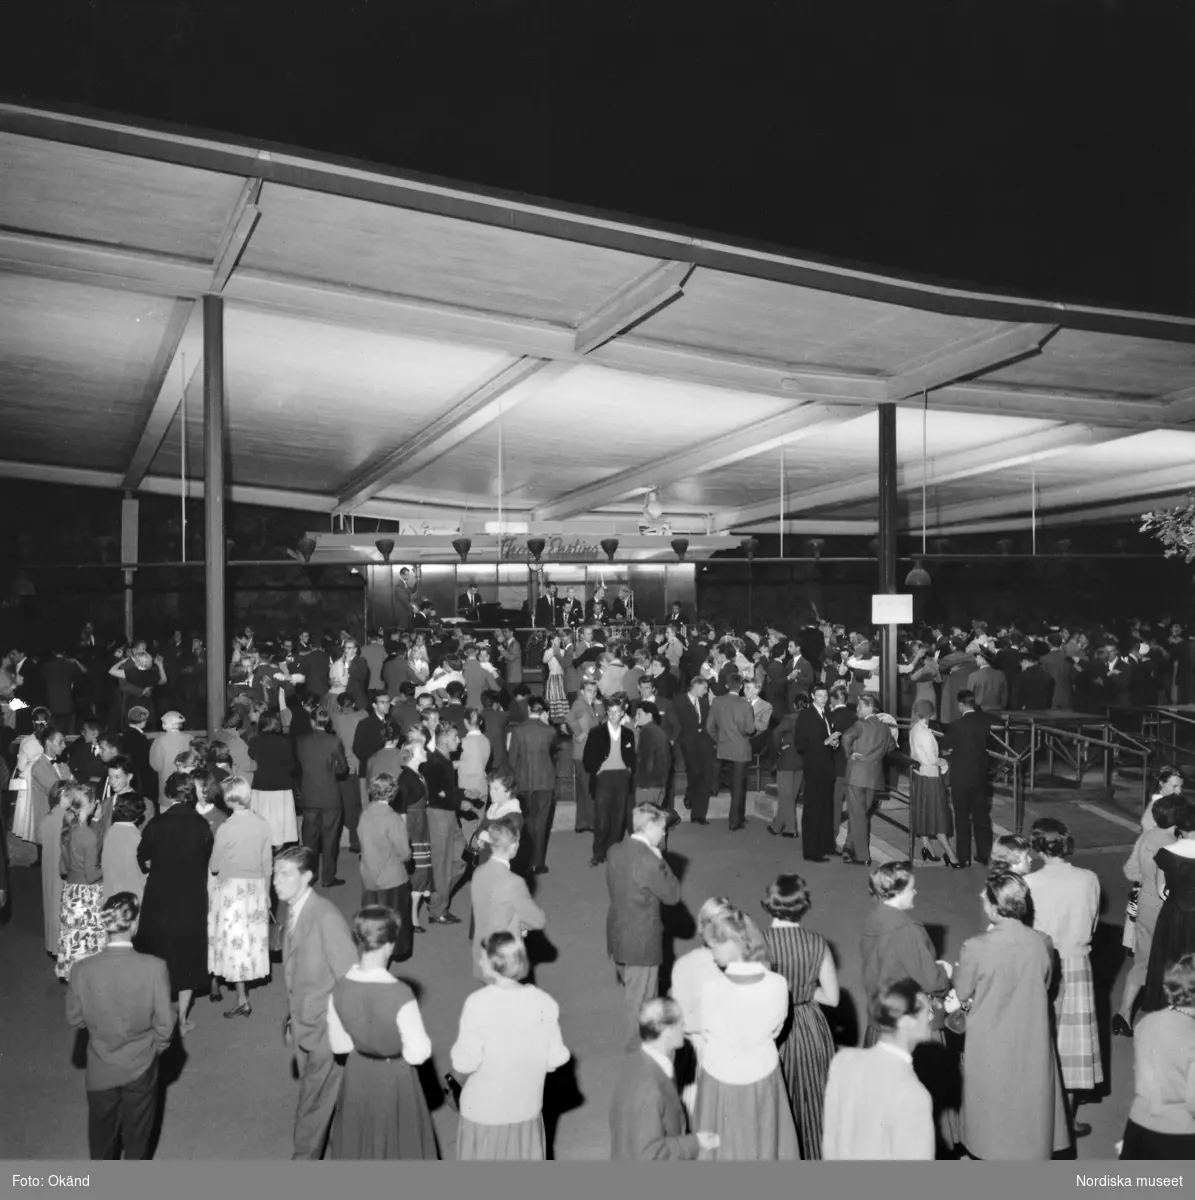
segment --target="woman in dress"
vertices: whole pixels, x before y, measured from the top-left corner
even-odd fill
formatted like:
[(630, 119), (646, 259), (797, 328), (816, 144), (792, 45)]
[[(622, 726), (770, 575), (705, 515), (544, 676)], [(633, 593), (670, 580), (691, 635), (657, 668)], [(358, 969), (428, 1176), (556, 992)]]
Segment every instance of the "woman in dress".
[(570, 708), (564, 681), (563, 640), (559, 633), (553, 633), (544, 654), (543, 665), (547, 672), (544, 695), (548, 705), (550, 722), (557, 726), (567, 723)]
[(1166, 766), (1161, 769), (1152, 791), (1150, 800), (1146, 807), (1141, 820), (1141, 828), (1144, 833), (1156, 827), (1156, 820), (1154, 809), (1157, 802), (1163, 796), (1181, 795), (1184, 779), (1176, 767)]
[(59, 781), (51, 790), (49, 797), (50, 808), (47, 816), (42, 820), (37, 833), (41, 874), (45, 952), (55, 960), (58, 954), (63, 880), (60, 873), (61, 843), (64, 819), (63, 797), (65, 790), (73, 786), (72, 781)]
[(1163, 974), (1163, 992), (1167, 1007), (1144, 1017), (1137, 1027), (1134, 1046), (1135, 1062), (1135, 1094), (1124, 1135), (1121, 1160), (1195, 1160), (1195, 1016), (1195, 955), (1189, 954), (1168, 965)]
[(910, 825), (912, 835), (921, 841), (921, 860), (935, 863), (940, 859), (931, 850), (932, 840), (938, 839), (947, 867), (956, 868), (960, 865), (955, 857), (949, 840), (952, 833), (952, 811), (945, 783), (947, 763), (940, 753), (938, 742), (928, 723), (937, 715), (933, 700), (920, 699), (913, 706), (913, 718), (909, 738), (910, 755), (913, 760), (910, 787)]
[(330, 1047), (334, 1053), (347, 1055), (329, 1146), (330, 1158), (351, 1160), (435, 1160), (438, 1155), (430, 1113), (415, 1068), (431, 1058), (431, 1048), (413, 992), (387, 970), (399, 933), (399, 921), (391, 909), (372, 905), (355, 914), (351, 932), (361, 958), (335, 986), (328, 1003), (327, 1020)]
[(146, 878), (137, 861), (137, 851), (140, 841), (142, 827), (147, 823), (145, 805), (140, 794), (129, 792), (118, 797), (113, 805), (112, 820), (103, 836), (101, 863), (102, 869), (103, 897), (105, 901), (121, 892), (133, 893), (140, 903), (143, 896)]
[(28, 802), (28, 822), (18, 835), (25, 840), (36, 841), (37, 831), (49, 810), (49, 793), (58, 782), (72, 779), (72, 772), (62, 760), (65, 749), (65, 738), (62, 732), (51, 726), (46, 726), (38, 737), (43, 752), (29, 769), (26, 789), (22, 795)]
[[(1043, 866), (1025, 878), (1033, 900), (1033, 928), (1049, 937), (1060, 957), (1061, 973), (1055, 996), (1055, 1031), (1064, 1082), (1071, 1097), (1072, 1118), (1079, 1104), (1077, 1094), (1093, 1091), (1104, 1081), (1090, 957), (1091, 940), (1099, 920), (1100, 890), (1099, 877), (1066, 861), (1074, 852), (1074, 840), (1065, 823), (1046, 817), (1033, 823), (1029, 839)], [(1074, 1128), (1075, 1136), (1085, 1136), (1091, 1129), (1076, 1121)]]
[(981, 895), (989, 930), (964, 942), (953, 977), (955, 998), (967, 1013), (963, 1081), (963, 1137), (969, 1155), (982, 1160), (1044, 1161), (1070, 1144), (1063, 1086), (1052, 1033), (1049, 990), (1053, 969), (1053, 948), (1047, 936), (1027, 927), (1031, 898), (1026, 880), (1011, 873), (990, 877)]
[(430, 897), (433, 887), (429, 824), (427, 812), (428, 787), (419, 770), (427, 760), (427, 751), (421, 730), (411, 730), (400, 754), (402, 766), (397, 781), (397, 794), (391, 802), (392, 807), (406, 819), (407, 835), (412, 857), (410, 876), (411, 900), (411, 922), (414, 933), (426, 932), (418, 917), (421, 903)]
[(247, 996), (247, 983), (269, 977), (269, 891), (272, 868), (272, 847), (270, 829), (266, 822), (251, 810), (252, 789), (246, 779), (234, 776), (222, 786), (222, 800), (230, 815), (215, 828), (208, 866), (210, 881), (207, 926), (207, 967), (213, 980), (213, 995), (219, 995), (218, 980), (235, 985), (236, 1005), (223, 1013), (226, 1018), (251, 1015), (252, 1009)]
[(61, 794), (63, 814), (59, 868), (63, 883), (60, 911), (56, 974), (64, 982), (69, 982), (73, 963), (102, 951), (107, 941), (100, 915), (103, 901), (100, 839), (88, 822), (96, 807), (94, 792), (89, 785), (70, 783)]
[(1126, 922), (1133, 962), (1126, 980), (1120, 1006), (1112, 1021), (1113, 1035), (1133, 1037), (1132, 1025), (1135, 1005), (1145, 984), (1155, 928), (1163, 902), (1158, 886), (1157, 853), (1163, 848), (1173, 843), (1175, 838), (1174, 826), (1183, 800), (1179, 793), (1172, 791), (1160, 794), (1151, 808), (1153, 826), (1140, 835), (1124, 867), (1124, 875), (1137, 889), (1134, 916)]
[(154, 691), (163, 689), (167, 684), (164, 662), (161, 656), (154, 658), (150, 656), (143, 642), (136, 645), (128, 656), (122, 659), (110, 668), (109, 675), (119, 680), (119, 714), (121, 725), (127, 720), (129, 709), (138, 705), (147, 709), (151, 723), (155, 716)]
[(780, 875), (769, 887), (762, 904), (772, 921), (764, 936), (774, 969), (787, 980), (792, 1006), (788, 1027), (780, 1048), (780, 1059), (797, 1128), (802, 1160), (821, 1159), (824, 1099), (830, 1063), (835, 1051), (831, 1030), (821, 1006), (836, 1007), (839, 1000), (839, 985), (833, 957), (824, 937), (801, 927), (800, 921), (810, 907), (810, 893), (804, 880), (796, 874)]
[(455, 1072), (470, 1075), (461, 1092), (456, 1156), (458, 1160), (545, 1160), (546, 1140), (542, 1111), (545, 1076), (570, 1060), (560, 1030), (558, 1005), (549, 995), (525, 981), (531, 968), (521, 940), (503, 930), (488, 937), (478, 958), (485, 987), (466, 998), (450, 1060)]
[(698, 932), (703, 944), (678, 958), (672, 968), (670, 996), (680, 1004), (684, 1031), (690, 1052), (676, 1060), (676, 1081), (687, 1109), (692, 1112), (695, 1105), (697, 1080), (700, 1070), (703, 1049), (702, 1038), (701, 1003), (702, 989), (707, 982), (719, 978), (722, 972), (716, 961), (713, 948), (727, 933), (722, 918), (735, 907), (725, 897), (713, 897), (706, 900), (699, 911), (696, 923)]
[(1142, 1001), (1143, 1012), (1154, 1012), (1166, 1007), (1162, 978), (1167, 965), (1195, 951), (1195, 802), (1180, 796), (1174, 822), (1176, 839), (1156, 851), (1155, 862), (1157, 887), (1163, 901), (1155, 925)]
[(261, 718), (256, 735), (249, 740), (248, 749), (255, 764), (252, 787), (252, 811), (263, 818), (271, 830), (272, 844), (275, 850), (298, 841), (298, 828), (293, 789), (297, 766), (292, 740), (282, 733), (281, 723), (276, 716), (269, 714)]
[(33, 725), (32, 732), (21, 737), (17, 743), (17, 753), (14, 773), (12, 779), (12, 788), (17, 794), (13, 815), (12, 832), (19, 839), (29, 842), (36, 842), (39, 821), (34, 815), (30, 794), (31, 783), (30, 776), (33, 766), (44, 756), (46, 731), (50, 725), (51, 715), (48, 709), (40, 707), (34, 709), (31, 717)]
[(398, 939), (395, 946), (395, 958), (400, 961), (410, 957), (413, 949), (413, 931), (411, 925), (411, 888), (408, 867), (411, 855), (405, 818), (394, 811), (393, 805), (398, 789), (396, 774), (382, 773), (369, 780), (366, 806), (358, 826), (360, 844), (361, 908), (379, 906), (393, 910), (399, 921)]
[(138, 934), (138, 948), (167, 962), (172, 993), (178, 1009), (180, 1034), (187, 1035), (194, 1027), (187, 1014), (194, 989), (209, 986), (207, 962), (207, 878), (213, 842), (210, 826), (196, 811), (196, 787), (194, 779), (175, 772), (167, 781), (160, 814), (145, 826), (137, 852), (138, 863), (147, 876)]
[(414, 641), (409, 652), (408, 659), (409, 665), (419, 684), (425, 683), (429, 677), (430, 671), (429, 658), (426, 643), (426, 635), (420, 631), (414, 634)]
[(713, 1157), (722, 1161), (747, 1160), (793, 1161), (799, 1158), (799, 1143), (781, 1069), (776, 1040), (788, 1017), (789, 995), (785, 978), (769, 969), (766, 943), (756, 924), (736, 908), (722, 918), (729, 936), (714, 945), (714, 957), (722, 973), (702, 986), (701, 1003), (703, 1058), (698, 1084), (694, 1127), (719, 1134), (720, 1144)]

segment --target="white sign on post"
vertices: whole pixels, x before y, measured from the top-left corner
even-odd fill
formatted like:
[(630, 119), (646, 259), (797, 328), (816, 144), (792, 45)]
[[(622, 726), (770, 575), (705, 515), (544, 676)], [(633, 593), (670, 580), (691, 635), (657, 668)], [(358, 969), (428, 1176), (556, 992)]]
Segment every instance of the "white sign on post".
[(913, 594), (877, 594), (872, 596), (872, 624), (877, 625), (913, 624)]

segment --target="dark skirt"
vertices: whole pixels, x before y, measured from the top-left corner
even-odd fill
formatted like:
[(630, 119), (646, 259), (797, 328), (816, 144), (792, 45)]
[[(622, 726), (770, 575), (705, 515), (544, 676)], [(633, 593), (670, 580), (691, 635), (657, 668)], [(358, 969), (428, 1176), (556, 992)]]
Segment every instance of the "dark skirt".
[(436, 1160), (438, 1153), (429, 1109), (415, 1069), (401, 1058), (371, 1058), (353, 1051), (346, 1061), (330, 1144), (330, 1158), (344, 1160)]
[(1144, 1128), (1129, 1119), (1126, 1126), (1120, 1160), (1195, 1160), (1195, 1134), (1184, 1135), (1160, 1133)]
[(1164, 901), (1155, 924), (1141, 1006), (1143, 1012), (1160, 1011), (1168, 1006), (1162, 989), (1163, 974), (1169, 965), (1185, 955), (1195, 951), (1195, 907), (1191, 907), (1189, 896), (1183, 896), (1184, 903), (1181, 907), (1173, 891)]
[(542, 1115), (513, 1124), (494, 1125), (480, 1124), (461, 1116), (458, 1125), (456, 1156), (458, 1161), (475, 1160), (498, 1161), (541, 1161), (546, 1159), (546, 1139), (543, 1119)]
[(914, 769), (911, 774), (910, 803), (910, 829), (912, 836), (927, 837), (942, 835), (951, 836), (953, 832), (952, 810), (943, 777), (922, 776)]
[(394, 949), (394, 961), (403, 960), (410, 957), (413, 951), (414, 933), (412, 919), (412, 889), (409, 881), (397, 887), (381, 890), (362, 889), (361, 904), (362, 908), (373, 905), (379, 905), (392, 909), (399, 920), (399, 934)]

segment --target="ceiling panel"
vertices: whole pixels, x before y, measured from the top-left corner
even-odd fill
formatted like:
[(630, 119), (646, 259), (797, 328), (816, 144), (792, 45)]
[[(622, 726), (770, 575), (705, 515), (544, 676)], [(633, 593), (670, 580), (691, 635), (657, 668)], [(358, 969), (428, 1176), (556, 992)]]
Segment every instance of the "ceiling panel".
[(241, 178), (87, 148), (0, 133), (0, 226), (58, 237), (157, 252), (213, 262), (224, 230), (244, 183)]
[(163, 344), (175, 301), (123, 291), (117, 292), (0, 273), (0, 458), (52, 463), (101, 470), (124, 470), (135, 446), (146, 409), (155, 360)]
[(717, 271), (697, 269), (686, 284), (683, 297), (635, 327), (636, 338), (718, 350), (726, 353), (803, 365), (822, 365), (859, 373), (882, 373), (996, 326), (990, 321), (940, 315), (853, 297), (843, 296)]
[(373, 203), (269, 184), (262, 191), (263, 216), (242, 260), (243, 267), (407, 296), (451, 305), (575, 325), (631, 281), (654, 266), (655, 260), (605, 249)]

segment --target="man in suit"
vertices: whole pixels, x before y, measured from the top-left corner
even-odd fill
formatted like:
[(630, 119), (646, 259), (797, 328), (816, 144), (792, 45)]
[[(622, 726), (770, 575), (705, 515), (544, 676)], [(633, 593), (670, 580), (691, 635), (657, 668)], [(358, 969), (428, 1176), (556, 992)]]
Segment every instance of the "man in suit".
[(549, 714), (542, 698), (533, 696), (528, 703), (529, 719), (515, 728), (510, 736), (509, 759), (523, 803), (526, 833), (531, 843), (531, 869), (534, 874), (547, 874), (546, 853), (557, 770), (551, 754), (556, 738), (556, 732), (549, 722)]
[(474, 872), (471, 883), (471, 896), (473, 919), (472, 955), (474, 978), (482, 979), (480, 960), (483, 946), (490, 936), (497, 932), (508, 932), (521, 939), (530, 931), (543, 930), (547, 923), (546, 915), (534, 902), (524, 880), (511, 869), (511, 862), (519, 850), (520, 838), (515, 824), (507, 818), (498, 818), (487, 829), (492, 851), (491, 857)]
[(289, 1013), (285, 1028), (286, 1040), (293, 1048), (300, 1084), (295, 1120), (292, 1159), (317, 1160), (322, 1157), (336, 1106), (342, 1073), (329, 1044), (327, 1021), (328, 1003), (335, 983), (355, 964), (357, 957), (348, 924), (334, 903), (312, 890), (319, 859), (306, 845), (283, 848), (275, 857), (273, 874), (274, 888), (287, 913), (283, 954)]
[(476, 585), (471, 583), (466, 592), (458, 598), (458, 615), (466, 621), (476, 624), (481, 622), (481, 610), (482, 600)]
[(1049, 671), (1037, 661), (1031, 649), (1027, 647), (1020, 652), (1020, 668), (1012, 684), (1010, 706), (1012, 710), (1036, 712), (1047, 711), (1052, 707), (1056, 682)]
[(998, 712), (1007, 709), (1009, 694), (1008, 682), (1003, 673), (996, 667), (993, 653), (984, 648), (974, 655), (977, 669), (968, 676), (967, 687), (974, 694), (977, 707), (986, 712)]
[[(351, 747), (353, 755), (358, 761), (362, 778), (370, 758), (385, 746), (386, 736), (390, 725), (389, 716), (392, 702), (388, 694), (380, 693), (374, 697), (372, 705), (363, 710), (367, 713), (354, 729)], [(344, 696), (349, 696), (350, 692), (345, 691)], [(355, 695), (352, 702), (356, 703)]]
[(680, 818), (671, 808), (666, 798), (672, 762), (672, 747), (661, 726), (659, 710), (649, 701), (636, 706), (633, 716), (636, 738), (635, 804), (654, 803), (667, 811), (667, 822), (669, 830), (679, 823)]
[(434, 740), (434, 748), (430, 746), (427, 760), (420, 769), (428, 790), (428, 819), (434, 890), (429, 900), (429, 921), (438, 924), (458, 924), (461, 920), (449, 911), (450, 900), (465, 872), (463, 857), (465, 842), (461, 827), (461, 802), (455, 766), (452, 759), (460, 745), (460, 736), (454, 725), (437, 725)]
[(793, 705), (797, 696), (802, 695), (809, 697), (815, 678), (813, 665), (802, 653), (799, 645), (793, 645), (794, 654), (787, 666), (787, 686), (785, 692), (787, 704)]
[(566, 590), (566, 595), (560, 606), (560, 624), (573, 628), (579, 626), (584, 619), (584, 606), (576, 595), (575, 589), (570, 587)]
[(585, 769), (583, 756), (588, 733), (601, 722), (598, 713), (598, 686), (596, 680), (589, 679), (582, 682), (578, 693), (571, 706), (567, 721), (572, 737), (572, 749), (574, 765), (575, 832), (592, 832), (594, 822), (593, 803), (590, 778)]
[(794, 733), (794, 744), (803, 762), (805, 795), (802, 823), (803, 856), (809, 861), (825, 862), (836, 849), (837, 829), (833, 810), (835, 777), (835, 753), (842, 735), (832, 729), (827, 714), (828, 692), (824, 684), (814, 683), (811, 694), (811, 706), (799, 712)]
[(949, 778), (955, 818), (956, 850), (960, 867), (971, 863), (972, 833), (974, 829), (975, 861), (986, 867), (989, 863), (993, 838), (989, 784), (990, 771), (988, 750), (992, 718), (976, 708), (975, 695), (965, 688), (958, 693), (957, 700), (960, 716), (950, 724), (941, 744), (949, 762)]
[(686, 778), (685, 807), (689, 809), (691, 822), (702, 825), (708, 824), (707, 814), (710, 796), (718, 768), (715, 744), (706, 731), (711, 708), (708, 683), (700, 674), (694, 673), (690, 678), (688, 690), (683, 698), (678, 699), (675, 706), (679, 731), (678, 737), (685, 766)]
[(393, 702), (398, 702), (402, 696), (402, 685), (409, 682), (413, 689), (420, 682), (409, 662), (407, 646), (400, 644), (394, 648), (392, 656), (383, 664), (382, 677), (383, 686)]
[(102, 791), (103, 783), (106, 778), (107, 768), (100, 756), (98, 740), (102, 730), (102, 722), (93, 718), (84, 721), (81, 727), (81, 733), (69, 749), (65, 761), (76, 781), (87, 783), (96, 789), (97, 797)]
[(1151, 653), (1151, 647), (1143, 639), (1133, 650), (1128, 657), (1129, 668), (1128, 677), (1128, 702), (1132, 708), (1141, 708), (1158, 703), (1158, 667)]
[(1095, 680), (1101, 704), (1109, 707), (1124, 708), (1130, 706), (1130, 684), (1132, 672), (1132, 665), (1120, 655), (1118, 648), (1113, 643), (1105, 663), (1096, 671)]
[(728, 827), (731, 832), (740, 830), (746, 826), (746, 800), (747, 776), (752, 756), (750, 741), (755, 731), (755, 717), (751, 706), (740, 693), (741, 678), (736, 671), (725, 676), (727, 691), (713, 699), (705, 729), (714, 743), (717, 762), (729, 764), (731, 794)]
[(632, 837), (611, 847), (607, 864), (607, 883), (610, 903), (607, 919), (607, 946), (625, 993), (629, 1035), (628, 1050), (638, 1044), (639, 1014), (644, 1003), (658, 994), (659, 969), (663, 959), (663, 926), (661, 906), (680, 903), (681, 885), (664, 860), (660, 848), (666, 833), (665, 813), (654, 805), (639, 805), (632, 811)]
[(297, 650), (299, 671), (304, 677), (304, 689), (307, 695), (321, 701), (329, 690), (331, 660), (327, 652), (319, 642), (313, 643), (309, 631), (303, 629), (299, 634), (299, 644)]
[(843, 863), (850, 865), (870, 865), (870, 826), (877, 793), (886, 790), (884, 760), (894, 746), (889, 727), (879, 719), (879, 699), (874, 693), (865, 692), (857, 700), (857, 720), (842, 736), (842, 745), (846, 758), (845, 780), (849, 826), (848, 838), (842, 854)]
[(557, 597), (557, 584), (551, 583), (546, 586), (537, 599), (535, 610), (535, 625), (542, 629), (556, 628), (558, 621), (559, 607)]
[(764, 754), (768, 745), (774, 710), (773, 705), (762, 697), (760, 687), (755, 678), (746, 678), (743, 682), (742, 694), (744, 699), (751, 705), (754, 719), (754, 732), (750, 740), (752, 755)]
[(932, 1098), (913, 1070), (913, 1052), (918, 1045), (929, 1040), (933, 1009), (929, 999), (912, 979), (905, 979), (892, 983), (870, 1001), (870, 1022), (879, 1032), (879, 1041), (868, 1049), (840, 1049), (831, 1062), (826, 1091), (822, 1150), (824, 1160), (934, 1160), (936, 1141)]
[(1057, 711), (1070, 711), (1073, 704), (1073, 690), (1074, 668), (1064, 653), (1061, 635), (1057, 633), (1050, 633), (1046, 639), (1050, 650), (1039, 660), (1042, 667), (1051, 677), (1054, 684), (1050, 709)]
[(415, 612), (413, 603), (414, 599), (415, 581), (413, 573), (409, 567), (404, 567), (399, 570), (399, 576), (393, 592), (395, 611), (395, 625), (400, 632), (406, 632), (414, 628)]
[(339, 738), (331, 729), (332, 721), (328, 713), (320, 708), (312, 717), (313, 731), (296, 739), (295, 750), (300, 770), (300, 803), (301, 835), (303, 844), (321, 857), (320, 886), (327, 888), (342, 885), (345, 881), (336, 877), (336, 867), (345, 815), (340, 780), (348, 776), (348, 764)]
[(606, 719), (589, 732), (583, 754), (584, 767), (591, 780), (594, 806), (594, 841), (590, 867), (604, 864), (610, 847), (623, 838), (626, 832), (628, 803), (636, 762), (634, 732), (624, 722), (627, 704), (625, 694), (615, 693), (605, 701)]
[(88, 1029), (86, 1087), (87, 1091), (89, 1153), (92, 1160), (120, 1159), (147, 1160), (159, 1108), (158, 1057), (170, 1045), (174, 1024), (167, 967), (163, 960), (132, 949), (141, 906), (132, 892), (114, 894), (103, 906), (101, 918), (108, 940), (104, 951), (73, 964), (66, 997), (66, 1019), (73, 1029)]
[(627, 1052), (615, 1088), (610, 1111), (611, 1159), (628, 1161), (670, 1161), (695, 1159), (702, 1150), (714, 1150), (720, 1145), (719, 1135), (709, 1132), (687, 1133), (688, 1121), (675, 1083), (674, 1056), (685, 1040), (680, 1004), (669, 998), (654, 998), (643, 1004), (638, 1017), (639, 1046)]

